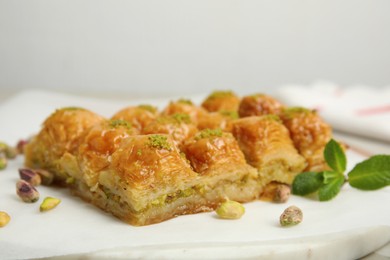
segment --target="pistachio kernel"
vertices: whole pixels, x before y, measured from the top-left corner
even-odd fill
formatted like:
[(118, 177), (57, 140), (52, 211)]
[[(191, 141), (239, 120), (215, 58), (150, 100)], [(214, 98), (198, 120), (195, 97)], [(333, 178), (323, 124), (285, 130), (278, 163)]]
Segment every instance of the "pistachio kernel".
[(2, 211), (0, 211), (0, 227), (4, 227), (5, 226), (9, 223), (10, 219), (10, 217), (6, 212)]
[(291, 189), (289, 185), (283, 184), (278, 184), (275, 190), (274, 196), (273, 198), (273, 202), (279, 203), (283, 203), (287, 202), (289, 198), (291, 193)]
[(28, 143), (30, 141), (26, 140), (22, 140), (24, 139), (20, 140), (19, 140), (16, 146), (16, 149), (19, 154), (23, 154), (24, 152), (24, 148)]
[(7, 160), (4, 155), (0, 154), (0, 170), (2, 170), (6, 168), (7, 166), (8, 161)]
[(56, 207), (61, 201), (62, 200), (52, 197), (46, 197), (43, 201), (40, 206), (40, 212), (44, 212), (52, 209)]
[(0, 153), (4, 155), (8, 159), (14, 159), (17, 155), (18, 154), (16, 148), (13, 147), (3, 142), (0, 142)]
[(7, 158), (10, 159), (15, 159), (18, 154), (17, 149), (11, 146), (8, 146), (7, 150), (5, 152)]
[(35, 186), (37, 186), (41, 184), (41, 179), (40, 175), (35, 172), (34, 170), (26, 168), (20, 168), (19, 170), (19, 174), (21, 179), (26, 181), (32, 185)]
[(24, 180), (19, 180), (16, 185), (16, 191), (18, 196), (25, 202), (29, 203), (33, 203), (39, 200), (39, 193), (31, 184)]
[(228, 201), (223, 202), (216, 210), (217, 215), (221, 218), (226, 219), (237, 219), (241, 218), (244, 213), (245, 213), (245, 209), (243, 205), (238, 202), (234, 201), (226, 200)]
[(5, 143), (4, 142), (0, 142), (0, 153), (5, 153), (8, 147), (9, 146)]
[(287, 208), (286, 208), (280, 217), (280, 222), (281, 226), (293, 226), (298, 224), (302, 222), (303, 218), (303, 215), (302, 210), (295, 206), (291, 206)]
[(51, 185), (54, 180), (54, 175), (50, 172), (46, 170), (42, 169), (34, 169), (34, 173), (35, 172), (40, 176), (41, 180), (41, 184), (44, 185)]

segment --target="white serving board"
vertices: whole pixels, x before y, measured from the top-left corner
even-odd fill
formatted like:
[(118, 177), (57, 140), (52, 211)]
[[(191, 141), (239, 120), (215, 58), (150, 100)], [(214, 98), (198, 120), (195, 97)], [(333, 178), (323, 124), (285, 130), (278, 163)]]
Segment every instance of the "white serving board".
[[(100, 210), (76, 197), (72, 196), (68, 190), (42, 186), (38, 187), (42, 199), (46, 196), (55, 196), (62, 200), (61, 204), (54, 210), (44, 213), (39, 212), (39, 203), (30, 204), (22, 203), (15, 193), (15, 184), (18, 179), (17, 169), (23, 165), (23, 156), (9, 163), (7, 170), (0, 171), (0, 210), (8, 212), (11, 216), (11, 222), (5, 227), (0, 229), (0, 259), (12, 259), (63, 256), (102, 258), (154, 258), (158, 259), (209, 258), (251, 258), (262, 257), (271, 259), (302, 259), (307, 258), (352, 259), (364, 256), (390, 241), (390, 188), (369, 192), (364, 192), (345, 186), (336, 198), (328, 202), (321, 202), (292, 195), (287, 204), (276, 204), (259, 201), (245, 204), (246, 214), (239, 220), (220, 220), (213, 212), (178, 217), (159, 224), (142, 227), (133, 227)], [(0, 105), (0, 139), (12, 144), (37, 132), (43, 120), (57, 108), (68, 106), (81, 106), (92, 110), (108, 117), (121, 108), (128, 105), (151, 103), (163, 107), (170, 99), (117, 101), (96, 99), (39, 91), (28, 91), (19, 94)], [(300, 225), (289, 228), (281, 228), (278, 223), (280, 215), (288, 205), (295, 205), (303, 209), (304, 219)], [(365, 158), (350, 151), (348, 157), (349, 168)]]

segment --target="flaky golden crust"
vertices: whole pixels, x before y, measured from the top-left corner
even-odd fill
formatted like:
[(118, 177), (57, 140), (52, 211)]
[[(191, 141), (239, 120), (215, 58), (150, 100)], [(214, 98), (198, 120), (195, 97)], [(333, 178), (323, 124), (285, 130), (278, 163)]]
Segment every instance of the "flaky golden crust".
[[(190, 166), (181, 155), (174, 143), (171, 136), (167, 135), (139, 135), (128, 138), (121, 148), (116, 151), (112, 156), (111, 168), (113, 172), (112, 174), (117, 176), (132, 188), (141, 189), (153, 189), (156, 187), (174, 186), (179, 182), (185, 182), (192, 178), (197, 177), (196, 173), (192, 171)], [(167, 138), (162, 142), (166, 142), (166, 146), (159, 143), (153, 143), (153, 138), (157, 136)]]
[(201, 133), (186, 142), (184, 146), (183, 151), (190, 162), (194, 170), (200, 174), (212, 174), (218, 168), (223, 168), (232, 166), (237, 167), (241, 167), (247, 165), (244, 155), (240, 149), (238, 143), (230, 133), (221, 133), (220, 136), (212, 136), (202, 137)]
[(303, 157), (299, 155), (292, 142), (289, 136), (289, 132), (278, 119), (272, 116), (266, 116), (256, 117), (243, 118), (236, 120), (233, 125), (233, 134), (237, 140), (249, 164), (259, 169), (260, 173), (264, 174), (264, 178), (269, 179), (269, 181), (277, 181), (290, 184), (295, 176), (305, 167), (305, 162)]
[(111, 119), (114, 120), (124, 120), (130, 122), (132, 125), (134, 127), (140, 131), (147, 125), (156, 119), (158, 115), (158, 111), (155, 107), (147, 105), (141, 105), (139, 106), (130, 106), (123, 109), (114, 114)]
[(205, 109), (210, 112), (225, 111), (237, 111), (239, 106), (240, 100), (240, 99), (237, 95), (230, 91), (217, 91), (215, 92), (214, 92), (205, 99), (201, 105)]
[(323, 151), (327, 142), (332, 138), (332, 128), (326, 123), (322, 119), (315, 111), (301, 108), (292, 108), (284, 111), (281, 117), (285, 126), (286, 126), (290, 133), (291, 138), (293, 141), (294, 145), (302, 156), (307, 160), (308, 165), (305, 170), (310, 171), (320, 171), (328, 169), (328, 167), (323, 156)]
[(25, 147), (25, 162), (27, 166), (45, 168), (58, 174), (58, 177), (63, 176), (65, 174), (60, 164), (61, 157), (67, 153), (73, 153), (77, 148), (80, 143), (80, 137), (85, 133), (83, 132), (97, 123), (102, 122), (104, 118), (88, 110), (79, 108), (64, 108), (55, 111), (51, 116), (46, 119), (41, 130), (37, 136), (33, 138), (31, 142)]
[(81, 139), (81, 143), (76, 153), (76, 157), (78, 162), (79, 168), (82, 173), (81, 177), (89, 187), (95, 186), (98, 182), (98, 173), (110, 166), (111, 155), (119, 148), (124, 140), (131, 136), (138, 134), (138, 130), (132, 127), (127, 121), (113, 120), (108, 121), (104, 121), (95, 125), (88, 130), (85, 131), (85, 133)]
[(218, 128), (224, 130), (222, 131), (230, 132), (232, 128), (232, 122), (233, 120), (238, 118), (238, 114), (236, 112), (220, 111), (218, 112), (212, 112), (207, 114), (200, 118), (198, 122), (198, 126), (197, 126), (199, 130), (208, 129), (216, 129)]
[(161, 114), (164, 115), (185, 114), (189, 115), (192, 122), (196, 124), (197, 124), (200, 118), (204, 116), (207, 112), (204, 108), (196, 106), (191, 102), (187, 100), (178, 100), (180, 101), (170, 102), (169, 104), (162, 112)]
[(175, 145), (180, 146), (186, 140), (194, 135), (198, 132), (198, 128), (196, 126), (191, 120), (189, 116), (185, 114), (174, 114), (167, 116), (161, 116), (149, 124), (143, 129), (142, 134), (167, 134), (172, 136)]
[(241, 103), (240, 101), (238, 112), (240, 117), (259, 116), (271, 114), (280, 115), (284, 108), (284, 105), (272, 97), (267, 95), (261, 94), (246, 96), (242, 98)]

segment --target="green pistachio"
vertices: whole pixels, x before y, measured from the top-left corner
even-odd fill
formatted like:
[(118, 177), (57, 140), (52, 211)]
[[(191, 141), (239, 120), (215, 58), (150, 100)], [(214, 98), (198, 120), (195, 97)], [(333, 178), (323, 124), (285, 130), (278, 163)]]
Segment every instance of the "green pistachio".
[(295, 206), (291, 206), (284, 210), (284, 211), (280, 217), (280, 222), (281, 226), (293, 226), (298, 224), (302, 222), (303, 219), (303, 215), (302, 210)]
[(6, 212), (2, 211), (0, 211), (0, 227), (4, 227), (5, 226), (9, 223), (10, 219), (10, 217)]
[(50, 210), (56, 207), (61, 201), (62, 200), (52, 197), (46, 197), (43, 201), (40, 206), (40, 211), (43, 212)]
[(0, 170), (2, 170), (6, 168), (7, 166), (7, 159), (4, 155), (0, 154)]
[(19, 170), (19, 174), (21, 179), (26, 181), (32, 185), (35, 186), (37, 186), (41, 184), (41, 179), (40, 175), (35, 172), (34, 170), (26, 168), (20, 168)]
[(51, 185), (54, 180), (54, 176), (51, 172), (41, 169), (34, 169), (34, 172), (38, 174), (39, 175), (41, 179), (41, 183), (44, 185)]
[(243, 205), (238, 202), (228, 200), (224, 202), (216, 209), (216, 212), (220, 218), (229, 219), (237, 219), (241, 218), (244, 213), (245, 213), (245, 209)]
[(39, 200), (39, 193), (31, 184), (24, 180), (19, 180), (16, 185), (16, 191), (19, 197), (25, 202), (29, 203), (33, 203)]

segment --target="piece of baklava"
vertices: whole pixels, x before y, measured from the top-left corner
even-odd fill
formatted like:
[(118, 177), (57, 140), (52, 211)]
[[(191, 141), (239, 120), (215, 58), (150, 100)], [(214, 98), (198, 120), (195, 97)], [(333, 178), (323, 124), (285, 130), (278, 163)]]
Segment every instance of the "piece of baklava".
[(245, 156), (248, 163), (258, 169), (261, 181), (265, 184), (275, 181), (282, 183), (291, 184), (295, 176), (305, 168), (305, 161), (295, 148), (287, 130), (278, 117), (274, 115), (268, 115), (266, 116), (259, 116), (247, 117), (239, 119), (234, 122), (232, 132)]
[(85, 133), (83, 132), (96, 124), (105, 120), (104, 118), (92, 112), (85, 109), (74, 107), (69, 107), (56, 110), (55, 112), (44, 121), (41, 131), (25, 146), (25, 162), (26, 166), (34, 168), (44, 168), (56, 174), (55, 179), (61, 182), (65, 181), (69, 176), (67, 172), (62, 168), (61, 163), (64, 155), (68, 153), (72, 153), (77, 149), (80, 144), (80, 137)]
[(220, 129), (204, 129), (185, 142), (183, 150), (186, 156), (194, 170), (199, 173), (202, 179), (202, 187), (204, 191), (204, 195), (210, 200), (215, 201), (218, 196), (221, 201), (225, 197), (235, 201), (244, 202), (250, 201), (256, 199), (260, 195), (262, 186), (260, 185), (257, 170), (246, 163), (245, 157), (240, 148), (237, 142), (231, 133), (224, 132)]
[(291, 138), (293, 141), (294, 145), (299, 152), (306, 160), (308, 165), (304, 171), (321, 171), (329, 169), (329, 167), (326, 163), (323, 154), (326, 143), (332, 139), (332, 130), (331, 126), (324, 122), (322, 118), (315, 112), (317, 111), (298, 107), (286, 109), (282, 114), (281, 117), (285, 126), (286, 126), (290, 133)]

